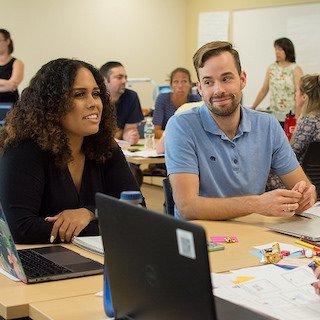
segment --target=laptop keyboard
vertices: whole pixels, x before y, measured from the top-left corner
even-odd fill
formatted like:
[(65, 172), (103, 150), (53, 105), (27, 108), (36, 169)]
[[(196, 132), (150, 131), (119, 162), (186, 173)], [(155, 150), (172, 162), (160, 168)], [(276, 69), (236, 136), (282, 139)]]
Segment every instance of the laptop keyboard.
[(31, 250), (26, 249), (24, 250), (19, 250), (18, 253), (24, 270), (27, 278), (37, 278), (46, 276), (63, 274), (72, 272), (70, 270), (51, 261)]

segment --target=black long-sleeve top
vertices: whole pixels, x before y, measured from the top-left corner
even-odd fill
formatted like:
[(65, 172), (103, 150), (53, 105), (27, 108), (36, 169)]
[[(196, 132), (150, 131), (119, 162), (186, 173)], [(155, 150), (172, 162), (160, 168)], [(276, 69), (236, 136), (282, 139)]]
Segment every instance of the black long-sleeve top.
[[(0, 201), (14, 239), (15, 243), (49, 243), (50, 236), (53, 224), (45, 221), (45, 217), (55, 215), (66, 209), (95, 208), (95, 192), (101, 192), (119, 199), (121, 191), (130, 190), (140, 190), (128, 166), (122, 151), (117, 147), (113, 152), (112, 157), (102, 164), (86, 159), (84, 167), (80, 192), (78, 193), (68, 169), (62, 169), (56, 166), (52, 155), (48, 152), (41, 150), (39, 146), (32, 141), (28, 140), (6, 150), (0, 160)], [(99, 235), (98, 221), (91, 221), (87, 227), (79, 234), (82, 236)]]

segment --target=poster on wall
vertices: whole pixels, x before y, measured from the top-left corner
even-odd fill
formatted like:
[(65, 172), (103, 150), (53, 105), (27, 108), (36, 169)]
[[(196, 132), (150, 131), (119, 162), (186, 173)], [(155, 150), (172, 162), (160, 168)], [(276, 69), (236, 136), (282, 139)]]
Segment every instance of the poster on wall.
[(198, 48), (204, 44), (208, 42), (220, 40), (221, 41), (228, 41), (229, 23), (229, 19), (230, 13), (227, 11), (222, 11), (218, 12), (203, 12), (199, 14), (198, 33)]

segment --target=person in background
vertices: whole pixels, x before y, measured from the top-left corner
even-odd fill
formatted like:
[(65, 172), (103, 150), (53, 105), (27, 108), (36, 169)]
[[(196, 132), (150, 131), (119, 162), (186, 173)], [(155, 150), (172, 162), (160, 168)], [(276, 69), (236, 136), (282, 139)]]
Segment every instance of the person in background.
[(192, 85), (190, 72), (186, 69), (180, 67), (173, 70), (170, 75), (170, 84), (173, 92), (167, 93), (163, 93), (159, 94), (157, 98), (155, 103), (155, 107), (153, 117), (153, 122), (155, 126), (155, 138), (160, 139), (165, 129), (167, 123), (169, 119), (175, 112), (180, 106), (188, 102), (196, 102), (201, 100), (201, 97), (199, 95), (193, 94), (191, 92)]
[(296, 63), (295, 52), (293, 43), (287, 38), (282, 38), (275, 40), (274, 45), (276, 57), (276, 62), (270, 65), (266, 73), (263, 85), (258, 94), (253, 104), (253, 109), (256, 109), (257, 107), (265, 97), (270, 90), (270, 102), (268, 110), (271, 111), (283, 126), (286, 115), (291, 110), (297, 117), (301, 114), (301, 110), (295, 101), (295, 94), (299, 87), (299, 82), (303, 73), (301, 68)]
[(132, 90), (126, 89), (127, 77), (125, 69), (121, 63), (116, 61), (111, 61), (104, 64), (100, 69), (100, 73), (104, 78), (106, 86), (110, 94), (111, 102), (115, 104), (117, 116), (117, 129), (115, 137), (126, 141), (131, 145), (137, 143), (139, 139), (138, 124), (144, 119), (139, 99), (137, 93)]
[(18, 100), (19, 96), (18, 89), (18, 85), (22, 82), (24, 74), (24, 65), (22, 61), (17, 59), (12, 56), (14, 50), (14, 46), (9, 32), (4, 29), (0, 29), (0, 102), (7, 102), (14, 103)]
[(130, 171), (124, 156), (114, 139), (116, 123), (114, 111), (102, 77), (97, 69), (83, 61), (62, 58), (46, 63), (35, 75), (27, 88), (23, 90), (21, 97), (7, 116), (4, 126), (0, 132), (0, 200), (15, 242), (20, 243), (30, 243), (69, 242), (75, 236), (99, 235), (98, 225), (95, 215), (95, 192), (101, 192), (118, 198), (123, 190), (140, 190)]
[[(176, 206), (174, 215), (187, 219), (224, 220), (255, 213), (265, 216), (289, 217), (312, 206), (316, 199), (315, 186), (311, 184), (299, 164), (279, 123), (273, 116), (245, 108), (241, 105), (242, 91), (246, 84), (246, 74), (242, 70), (238, 52), (228, 42), (216, 41), (204, 45), (195, 53), (193, 60), (198, 78), (198, 88), (205, 105), (173, 116), (169, 121), (166, 128), (165, 149), (166, 164)], [(270, 168), (272, 168), (280, 175), (288, 190), (279, 189), (268, 192), (264, 192)]]
[[(306, 75), (301, 78), (299, 90), (298, 90), (296, 95), (297, 105), (302, 109), (302, 113), (290, 142), (292, 148), (300, 164), (302, 164), (307, 150), (310, 143), (316, 141), (320, 141), (320, 74), (315, 74), (313, 75)], [(285, 188), (284, 184), (278, 176), (270, 173), (266, 189), (271, 190), (278, 188)]]

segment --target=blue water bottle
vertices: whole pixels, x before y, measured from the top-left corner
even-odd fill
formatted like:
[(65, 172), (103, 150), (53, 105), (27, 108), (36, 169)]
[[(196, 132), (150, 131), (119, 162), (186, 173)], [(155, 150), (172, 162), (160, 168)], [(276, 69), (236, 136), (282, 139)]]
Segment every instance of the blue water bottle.
[(142, 202), (142, 196), (140, 191), (122, 191), (120, 197), (120, 201), (135, 205), (140, 205)]
[(114, 316), (114, 311), (112, 302), (111, 291), (110, 289), (108, 275), (106, 265), (104, 267), (104, 286), (103, 290), (104, 294), (103, 293), (104, 301), (104, 310), (108, 317), (113, 318)]
[[(115, 312), (114, 311), (109, 283), (108, 274), (106, 265), (105, 263), (104, 272), (104, 307), (106, 315), (111, 318), (114, 317)], [(140, 205), (142, 202), (142, 196), (140, 191), (122, 191), (120, 197), (120, 201), (135, 205)]]

